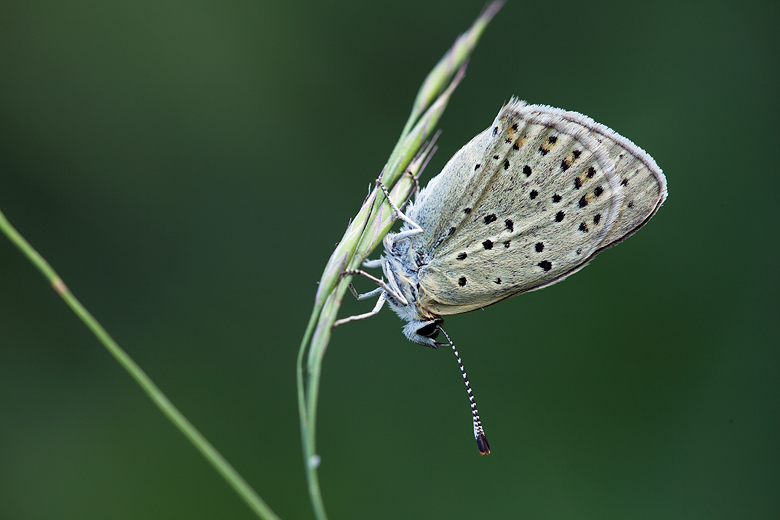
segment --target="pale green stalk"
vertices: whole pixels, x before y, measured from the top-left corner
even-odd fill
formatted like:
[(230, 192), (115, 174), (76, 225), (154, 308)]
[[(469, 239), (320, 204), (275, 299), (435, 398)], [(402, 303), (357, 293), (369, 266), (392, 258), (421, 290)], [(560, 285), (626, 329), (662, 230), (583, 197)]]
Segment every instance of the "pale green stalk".
[(142, 389), (167, 418), (185, 435), (195, 447), (239, 495), (259, 518), (266, 520), (279, 520), (277, 516), (226, 460), (181, 413), (168, 399), (144, 372), (113, 339), (99, 323), (83, 306), (70, 291), (62, 280), (44, 258), (25, 240), (0, 211), (0, 229), (47, 278), (55, 290), (105, 347), (136, 381)]
[[(351, 277), (340, 275), (344, 270), (357, 268), (388, 232), (394, 221), (394, 215), (382, 192), (374, 188), (351, 223), (329, 260), (321, 278), (312, 313), (300, 347), (297, 363), (297, 380), (303, 454), (310, 496), (317, 520), (327, 519), (319, 485), (317, 469), (320, 462), (316, 449), (316, 416), (322, 361), (331, 336), (331, 331), (343, 298), (348, 288)], [(381, 176), (382, 183), (391, 188), (390, 196), (399, 207), (414, 189), (414, 180), (431, 148), (418, 155), (421, 146), (430, 137), (454, 90), (463, 77), (467, 60), (487, 24), (502, 6), (504, 1), (496, 1), (487, 6), (468, 31), (459, 37), (427, 77), (419, 91), (409, 118)]]

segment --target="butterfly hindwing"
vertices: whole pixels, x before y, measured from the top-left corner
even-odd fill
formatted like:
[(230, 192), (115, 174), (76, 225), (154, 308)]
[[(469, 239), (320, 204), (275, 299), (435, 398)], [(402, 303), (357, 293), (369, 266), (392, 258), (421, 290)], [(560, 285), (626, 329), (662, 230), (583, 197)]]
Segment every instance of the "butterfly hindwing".
[[(425, 230), (410, 245), (429, 261), (420, 268), (421, 305), (438, 315), (455, 314), (486, 306), (513, 295), (554, 283), (579, 269), (598, 252), (633, 232), (657, 210), (666, 186), (654, 180), (652, 159), (629, 141), (580, 114), (513, 100), (503, 108), (492, 125), (461, 149), (422, 193), (409, 213)], [(636, 200), (629, 209), (623, 192), (627, 192)], [(639, 186), (639, 191), (626, 190), (627, 186)]]

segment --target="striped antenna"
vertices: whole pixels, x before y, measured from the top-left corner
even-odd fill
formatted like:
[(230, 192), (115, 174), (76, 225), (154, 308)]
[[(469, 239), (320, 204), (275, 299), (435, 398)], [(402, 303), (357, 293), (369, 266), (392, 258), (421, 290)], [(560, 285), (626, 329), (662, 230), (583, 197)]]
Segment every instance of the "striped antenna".
[(467, 390), (472, 412), (473, 425), (474, 435), (481, 455), (490, 454), (490, 448), (482, 427), (473, 393), (465, 370), (461, 359), (455, 346), (443, 328), (437, 325), (437, 329), (443, 333), (452, 349), (459, 365)]

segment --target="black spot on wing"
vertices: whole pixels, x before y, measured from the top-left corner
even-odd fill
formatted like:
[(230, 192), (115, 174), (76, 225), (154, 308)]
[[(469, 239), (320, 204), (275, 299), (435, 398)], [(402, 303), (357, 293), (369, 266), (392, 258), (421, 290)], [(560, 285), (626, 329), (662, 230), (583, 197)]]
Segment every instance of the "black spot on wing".
[(552, 135), (548, 137), (547, 141), (540, 146), (538, 150), (543, 156), (550, 152), (552, 148), (558, 140), (557, 136), (552, 136)]
[(572, 153), (564, 158), (561, 163), (561, 169), (564, 171), (568, 170), (572, 165), (580, 156), (582, 152), (581, 150), (573, 150)]

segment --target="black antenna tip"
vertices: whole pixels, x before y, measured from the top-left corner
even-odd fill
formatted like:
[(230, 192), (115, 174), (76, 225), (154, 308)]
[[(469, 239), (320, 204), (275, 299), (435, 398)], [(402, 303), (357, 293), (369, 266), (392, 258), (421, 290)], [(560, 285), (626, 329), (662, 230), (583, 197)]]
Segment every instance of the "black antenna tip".
[(475, 438), (479, 449), (480, 455), (490, 455), (490, 448), (486, 437), (483, 433), (479, 433)]

